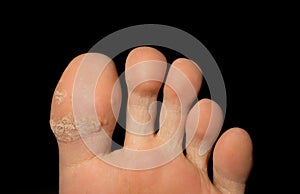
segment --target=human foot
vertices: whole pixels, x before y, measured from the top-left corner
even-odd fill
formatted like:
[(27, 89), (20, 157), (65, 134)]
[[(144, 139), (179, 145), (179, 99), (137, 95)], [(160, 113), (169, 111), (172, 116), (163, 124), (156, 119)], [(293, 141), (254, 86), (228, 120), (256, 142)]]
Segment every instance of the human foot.
[[(149, 47), (139, 47), (131, 51), (127, 58), (125, 76), (128, 89), (126, 133), (124, 144), (124, 148), (111, 152), (111, 139), (116, 123), (116, 117), (119, 113), (122, 96), (117, 74), (113, 61), (101, 54), (91, 53), (81, 55), (72, 60), (63, 74), (55, 90), (52, 102), (50, 124), (58, 142), (59, 150), (59, 194), (70, 193), (173, 193), (244, 193), (246, 183), (252, 164), (252, 142), (247, 132), (240, 128), (233, 128), (228, 130), (220, 136), (214, 148), (213, 155), (213, 180), (209, 179), (207, 167), (212, 146), (219, 134), (223, 121), (222, 111), (216, 103), (208, 99), (203, 99), (192, 105), (200, 89), (202, 80), (201, 72), (193, 62), (183, 58), (175, 60), (168, 71), (164, 89), (163, 105), (160, 115), (160, 130), (155, 134), (154, 124), (156, 113), (156, 98), (165, 75), (166, 67), (166, 60), (163, 54), (157, 50)], [(182, 142), (186, 131), (186, 157), (182, 151)], [(91, 69), (99, 69), (102, 73), (98, 80), (97, 73)], [(96, 103), (92, 106), (84, 100), (93, 96), (89, 100)], [(95, 64), (86, 69), (82, 68), (84, 64)]]

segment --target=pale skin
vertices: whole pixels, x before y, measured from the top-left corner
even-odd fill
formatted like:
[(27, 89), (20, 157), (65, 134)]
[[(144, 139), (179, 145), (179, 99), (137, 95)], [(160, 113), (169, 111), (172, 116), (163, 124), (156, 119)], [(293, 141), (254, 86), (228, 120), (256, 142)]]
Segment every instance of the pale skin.
[[(51, 110), (51, 122), (56, 122), (68, 116), (69, 120), (66, 125), (70, 125), (72, 130), (68, 133), (57, 130), (57, 126), (52, 123), (51, 127), (57, 139), (59, 150), (59, 194), (81, 194), (85, 193), (98, 194), (102, 193), (109, 194), (138, 194), (151, 193), (189, 194), (226, 193), (240, 194), (244, 193), (248, 177), (252, 167), (252, 141), (245, 129), (235, 127), (226, 130), (219, 137), (214, 147), (208, 149), (205, 153), (199, 154), (199, 149), (207, 130), (217, 130), (222, 127), (223, 117), (221, 109), (215, 102), (209, 99), (201, 99), (194, 105), (194, 109), (200, 111), (200, 116), (193, 120), (197, 120), (196, 131), (191, 141), (186, 147), (186, 156), (182, 152), (165, 164), (142, 170), (125, 169), (110, 164), (95, 155), (86, 145), (73, 126), (72, 103), (72, 92), (76, 72), (83, 58), (90, 54), (83, 54), (72, 60), (64, 72), (54, 92)], [(124, 143), (124, 149), (143, 150), (154, 148), (167, 142), (174, 134), (179, 125), (180, 115), (184, 115), (185, 120), (189, 112), (184, 112), (180, 107), (180, 103), (184, 103), (186, 108), (192, 109), (190, 100), (182, 100), (170, 87), (165, 86), (163, 92), (163, 106), (168, 110), (177, 110), (167, 112), (164, 121), (157, 134), (139, 135), (126, 131)], [(112, 89), (118, 77), (115, 65), (112, 61), (106, 67), (98, 81), (95, 96), (95, 105), (99, 121), (107, 135), (111, 137), (116, 125), (116, 119), (113, 113), (112, 103), (121, 99), (112, 94)], [(148, 121), (150, 117), (155, 117), (154, 113), (144, 112), (156, 98), (162, 84), (157, 81), (146, 81), (133, 89), (129, 96), (127, 106), (132, 117), (137, 121), (142, 123)], [(141, 62), (152, 60), (165, 62), (167, 58), (159, 51), (150, 47), (139, 47), (132, 50), (127, 57), (125, 65), (127, 69)], [(202, 80), (201, 72), (192, 61), (182, 58), (174, 61), (172, 65), (181, 71), (189, 80), (196, 92), (200, 92)], [(209, 178), (207, 171), (209, 157), (213, 157), (213, 179)], [(101, 147), (100, 151), (107, 156), (112, 155), (110, 144)], [(114, 155), (119, 155), (119, 162), (126, 162), (122, 155), (122, 150), (114, 151)], [(188, 120), (185, 125), (178, 128), (183, 132), (193, 122)], [(182, 141), (183, 133), (178, 134), (178, 142)], [(134, 127), (135, 123), (126, 123), (126, 126)], [(165, 152), (172, 152), (170, 148)]]

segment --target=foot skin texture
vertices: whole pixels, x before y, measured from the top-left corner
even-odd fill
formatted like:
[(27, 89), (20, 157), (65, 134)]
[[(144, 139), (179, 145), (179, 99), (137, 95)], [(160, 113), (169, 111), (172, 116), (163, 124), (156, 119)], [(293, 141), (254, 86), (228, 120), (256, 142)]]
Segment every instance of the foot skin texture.
[[(50, 117), (50, 126), (57, 140), (59, 149), (59, 194), (65, 194), (177, 194), (224, 193), (241, 194), (245, 192), (246, 183), (252, 167), (252, 142), (250, 136), (244, 129), (236, 127), (227, 130), (219, 136), (223, 123), (223, 113), (217, 103), (209, 99), (197, 100), (197, 95), (200, 91), (202, 80), (201, 71), (193, 61), (185, 58), (176, 59), (168, 69), (165, 56), (155, 48), (142, 46), (133, 49), (128, 55), (125, 64), (125, 79), (128, 92), (124, 146), (119, 149), (112, 151), (112, 137), (118, 118), (122, 97), (122, 93), (117, 71), (114, 62), (106, 56), (98, 53), (87, 53), (78, 56), (71, 61), (63, 73), (57, 85), (53, 95)], [(158, 92), (163, 86), (163, 99), (160, 111), (159, 129), (155, 129), (156, 107)], [(208, 176), (208, 161), (212, 156), (212, 178)], [(182, 154), (184, 148), (187, 154)], [(186, 145), (182, 146), (184, 141)]]

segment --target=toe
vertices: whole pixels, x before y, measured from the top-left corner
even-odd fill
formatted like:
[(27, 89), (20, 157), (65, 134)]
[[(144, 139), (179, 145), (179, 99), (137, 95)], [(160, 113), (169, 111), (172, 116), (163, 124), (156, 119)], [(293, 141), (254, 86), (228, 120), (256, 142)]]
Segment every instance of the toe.
[[(72, 60), (63, 73), (57, 85), (53, 95), (50, 116), (50, 124), (58, 142), (61, 162), (76, 163), (94, 156), (95, 152), (101, 154), (109, 152), (110, 148), (111, 138), (116, 122), (116, 118), (120, 105), (121, 98), (120, 87), (117, 81), (118, 76), (114, 64), (111, 59), (102, 54), (91, 53), (78, 56)], [(114, 91), (115, 95), (111, 95)]]
[(250, 172), (252, 165), (252, 142), (250, 137), (248, 133), (244, 130), (240, 128), (231, 128), (224, 133), (220, 138), (216, 144), (213, 155), (213, 175), (214, 183), (217, 187), (221, 191), (225, 193), (244, 193), (245, 188), (245, 184)]
[(218, 104), (211, 100), (207, 99), (202, 99), (192, 108), (188, 115), (186, 123), (186, 131), (187, 157), (198, 169), (201, 172), (207, 173), (207, 164), (211, 149), (214, 143), (217, 138), (222, 127), (223, 121), (223, 115), (221, 109)]
[(136, 149), (144, 149), (148, 147), (153, 138), (157, 104), (156, 106), (157, 96), (165, 76), (166, 67), (167, 67), (166, 59), (162, 53), (155, 49), (150, 47), (139, 47), (132, 50), (127, 57), (126, 62), (125, 78), (128, 90), (127, 112), (126, 119), (126, 132), (124, 144), (124, 147)]
[(175, 147), (182, 147), (182, 143), (184, 132), (184, 127), (187, 115), (191, 105), (196, 99), (202, 83), (202, 76), (201, 72), (196, 64), (192, 61), (188, 59), (183, 58), (179, 58), (173, 62), (168, 73), (166, 81), (164, 88), (163, 99), (163, 103), (160, 115), (160, 128), (157, 137), (159, 143), (164, 143), (172, 139), (175, 143), (179, 145)]

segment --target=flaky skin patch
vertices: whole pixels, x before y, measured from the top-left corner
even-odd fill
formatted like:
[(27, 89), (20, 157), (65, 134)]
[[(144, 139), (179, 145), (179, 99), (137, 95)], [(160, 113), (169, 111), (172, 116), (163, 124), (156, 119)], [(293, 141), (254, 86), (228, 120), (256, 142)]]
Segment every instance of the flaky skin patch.
[[(71, 113), (61, 118), (54, 118), (50, 119), (50, 126), (53, 132), (56, 137), (57, 141), (64, 142), (66, 143), (75, 141), (83, 137), (83, 138), (88, 136), (91, 134), (98, 132), (102, 129), (101, 127), (101, 123), (97, 120), (93, 119), (90, 117), (86, 117), (78, 119), (75, 126), (73, 115)], [(78, 129), (81, 129), (80, 134)]]
[(53, 132), (56, 137), (57, 141), (66, 142), (72, 142), (77, 140), (80, 139), (80, 135), (78, 131), (75, 126), (73, 117), (71, 113), (61, 118), (54, 118), (50, 119), (50, 126)]
[(59, 105), (63, 102), (65, 97), (66, 97), (66, 92), (64, 90), (60, 91), (59, 90), (55, 90), (54, 95), (54, 99), (56, 104)]

